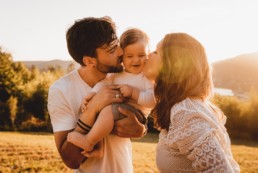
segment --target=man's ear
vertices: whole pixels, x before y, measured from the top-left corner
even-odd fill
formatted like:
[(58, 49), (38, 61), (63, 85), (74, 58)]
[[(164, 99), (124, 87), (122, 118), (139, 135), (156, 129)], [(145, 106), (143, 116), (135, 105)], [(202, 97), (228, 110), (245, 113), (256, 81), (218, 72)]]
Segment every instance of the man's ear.
[(83, 59), (83, 64), (84, 62), (85, 66), (88, 66), (95, 67), (97, 62), (96, 59), (97, 58), (93, 58), (89, 56), (84, 56)]

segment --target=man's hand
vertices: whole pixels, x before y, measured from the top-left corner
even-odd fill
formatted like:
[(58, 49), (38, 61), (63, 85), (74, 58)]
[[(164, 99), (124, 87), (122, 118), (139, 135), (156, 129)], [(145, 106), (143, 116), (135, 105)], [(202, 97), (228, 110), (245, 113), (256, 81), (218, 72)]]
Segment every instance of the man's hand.
[(120, 137), (133, 138), (140, 138), (144, 136), (144, 134), (145, 130), (146, 130), (144, 125), (139, 122), (134, 113), (128, 110), (124, 109), (120, 107), (119, 106), (118, 111), (121, 113), (127, 116), (126, 118), (116, 121), (115, 124), (113, 131), (113, 133)]
[(121, 102), (124, 100), (120, 97), (115, 96), (117, 95), (121, 95), (120, 91), (119, 91), (117, 86), (115, 85), (104, 86), (88, 103), (87, 108), (88, 109), (94, 110), (97, 114), (98, 113), (106, 106), (112, 103), (117, 102)]

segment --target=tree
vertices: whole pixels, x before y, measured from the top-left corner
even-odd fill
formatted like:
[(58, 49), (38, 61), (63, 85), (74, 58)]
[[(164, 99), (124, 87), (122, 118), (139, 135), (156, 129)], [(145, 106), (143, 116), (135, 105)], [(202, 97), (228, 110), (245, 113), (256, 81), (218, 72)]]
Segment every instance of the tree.
[(4, 102), (4, 103), (8, 100), (11, 95), (16, 95), (19, 87), (19, 80), (20, 79), (16, 78), (16, 74), (13, 68), (12, 67), (12, 63), (13, 63), (11, 54), (4, 52), (0, 47), (0, 101)]
[(18, 99), (15, 97), (12, 96), (8, 99), (7, 104), (9, 108), (9, 112), (11, 121), (11, 127), (14, 131), (15, 129), (15, 122), (14, 124), (16, 117), (17, 111), (17, 107)]
[(40, 84), (37, 86), (37, 90), (33, 93), (31, 97), (28, 101), (26, 105), (26, 109), (28, 113), (29, 112), (35, 117), (39, 118), (41, 120), (45, 120), (46, 108), (46, 100), (47, 102), (46, 95), (47, 93), (45, 91), (42, 84)]
[(7, 104), (8, 103), (1, 102), (0, 100), (0, 130), (10, 130), (11, 128), (11, 120), (9, 114), (9, 108)]
[(32, 74), (26, 66), (21, 62), (14, 62), (13, 64), (12, 62), (12, 67), (15, 73), (16, 73), (16, 77), (20, 79), (22, 84), (23, 85), (30, 81), (32, 78)]
[[(0, 109), (0, 129), (3, 130), (10, 130), (12, 124), (10, 114), (10, 105), (8, 104), (8, 100), (13, 96), (19, 95), (18, 94), (20, 90), (19, 88), (21, 83), (20, 79), (16, 77), (16, 74), (13, 68), (13, 62), (11, 54), (4, 52), (0, 47)], [(9, 104), (14, 105), (15, 101), (11, 101), (9, 102), (13, 102)], [(14, 113), (14, 109), (12, 109), (12, 113)]]

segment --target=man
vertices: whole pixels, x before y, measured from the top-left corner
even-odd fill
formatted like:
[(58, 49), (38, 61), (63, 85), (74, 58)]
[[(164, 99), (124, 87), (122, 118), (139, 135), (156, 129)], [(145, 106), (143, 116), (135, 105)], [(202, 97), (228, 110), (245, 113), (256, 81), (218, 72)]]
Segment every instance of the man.
[(122, 109), (121, 112), (129, 117), (122, 120), (117, 121), (113, 132), (117, 135), (111, 134), (104, 139), (103, 146), (105, 155), (101, 158), (92, 157), (88, 158), (81, 154), (82, 150), (76, 146), (67, 141), (67, 134), (72, 131), (76, 131), (86, 135), (87, 131), (82, 125), (92, 126), (96, 119), (98, 112), (104, 107), (114, 102), (122, 102), (123, 100), (116, 95), (120, 93), (115, 86), (109, 86), (104, 88), (91, 99), (87, 106), (87, 109), (79, 116), (81, 103), (83, 99), (90, 91), (93, 86), (99, 81), (105, 78), (107, 73), (114, 72), (120, 72), (123, 68), (121, 64), (123, 51), (118, 44), (115, 25), (113, 21), (109, 17), (97, 18), (90, 17), (75, 22), (68, 30), (66, 36), (68, 50), (73, 59), (82, 66), (78, 69), (66, 75), (54, 83), (49, 89), (48, 104), (48, 108), (50, 115), (53, 128), (56, 146), (64, 163), (69, 167), (74, 169), (78, 172), (110, 172), (114, 173), (133, 172), (132, 163), (132, 151), (130, 139), (127, 137), (142, 137), (145, 129), (144, 127), (131, 112)]

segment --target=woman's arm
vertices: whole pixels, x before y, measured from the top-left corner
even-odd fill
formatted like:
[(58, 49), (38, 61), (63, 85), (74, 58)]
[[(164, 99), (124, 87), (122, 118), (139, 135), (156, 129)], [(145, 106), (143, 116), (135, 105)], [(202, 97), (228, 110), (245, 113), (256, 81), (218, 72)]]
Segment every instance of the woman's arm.
[[(223, 142), (219, 142), (218, 136), (216, 129), (212, 123), (208, 121), (200, 115), (184, 115), (185, 117), (174, 116), (178, 121), (173, 124), (181, 124), (181, 127), (173, 127), (175, 128), (172, 133), (168, 132), (173, 136), (172, 143), (174, 143), (179, 147), (180, 153), (186, 156), (192, 163), (193, 169), (197, 172), (205, 172), (209, 173), (216, 172), (223, 172), (232, 173), (234, 172), (222, 145), (223, 145)], [(182, 122), (178, 122), (182, 120)]]

